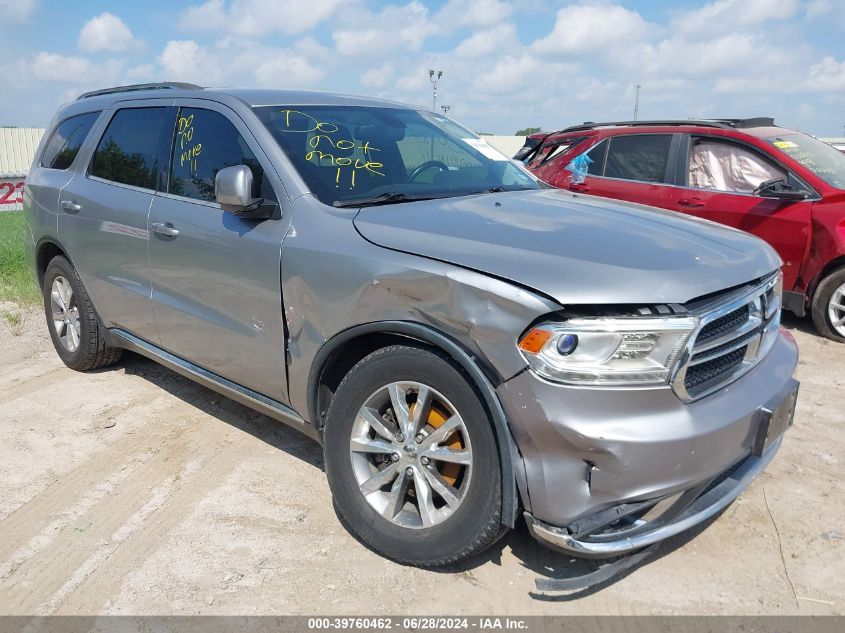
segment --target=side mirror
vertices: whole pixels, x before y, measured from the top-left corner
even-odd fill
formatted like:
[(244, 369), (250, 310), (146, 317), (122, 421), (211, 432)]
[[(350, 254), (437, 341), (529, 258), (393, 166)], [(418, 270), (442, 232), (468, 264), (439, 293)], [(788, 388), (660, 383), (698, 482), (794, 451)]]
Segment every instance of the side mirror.
[(778, 199), (788, 201), (801, 201), (807, 199), (810, 195), (805, 191), (794, 188), (788, 185), (785, 180), (781, 178), (768, 180), (761, 183), (754, 191), (754, 195), (766, 198)]
[(274, 205), (265, 203), (264, 198), (252, 198), (253, 176), (251, 169), (243, 164), (222, 168), (215, 176), (215, 194), (216, 200), (223, 209), (241, 218), (258, 219), (267, 219), (273, 215)]

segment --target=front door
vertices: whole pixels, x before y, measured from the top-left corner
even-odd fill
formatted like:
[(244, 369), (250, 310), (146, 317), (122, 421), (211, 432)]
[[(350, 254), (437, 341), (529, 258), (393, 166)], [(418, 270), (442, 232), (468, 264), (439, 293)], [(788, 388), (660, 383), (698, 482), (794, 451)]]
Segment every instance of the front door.
[(287, 215), (279, 208), (274, 220), (245, 220), (221, 209), (215, 201), (214, 185), (216, 172), (227, 166), (246, 164), (254, 171), (254, 196), (281, 202), (283, 189), (247, 127), (231, 109), (201, 101), (187, 100), (180, 104), (166, 187), (154, 197), (150, 217), (150, 262), (153, 310), (162, 346), (169, 352), (236, 383), (280, 401), (287, 401), (284, 332), (280, 275), (281, 244), (287, 228)]
[(812, 201), (788, 201), (762, 197), (753, 192), (762, 181), (781, 178), (796, 188), (807, 188), (784, 168), (752, 147), (726, 139), (704, 136), (691, 136), (689, 144), (687, 165), (682, 182), (687, 186), (674, 188), (672, 198), (675, 210), (730, 226), (751, 233), (769, 243), (776, 250), (783, 261), (784, 289), (789, 290), (793, 288), (801, 267), (810, 226)]

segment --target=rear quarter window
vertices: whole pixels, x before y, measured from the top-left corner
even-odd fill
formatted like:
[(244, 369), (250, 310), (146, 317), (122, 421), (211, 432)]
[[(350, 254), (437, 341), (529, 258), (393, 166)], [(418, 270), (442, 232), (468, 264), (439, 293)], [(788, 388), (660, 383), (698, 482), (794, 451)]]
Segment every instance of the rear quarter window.
[(119, 109), (110, 122), (94, 153), (89, 173), (94, 176), (115, 182), (155, 190), (158, 176), (158, 160), (157, 156), (160, 133), (165, 122), (167, 109), (163, 107)]
[(68, 169), (75, 159), (85, 139), (99, 116), (100, 112), (92, 112), (71, 117), (61, 122), (54, 130), (44, 150), (40, 163), (41, 167), (63, 170)]

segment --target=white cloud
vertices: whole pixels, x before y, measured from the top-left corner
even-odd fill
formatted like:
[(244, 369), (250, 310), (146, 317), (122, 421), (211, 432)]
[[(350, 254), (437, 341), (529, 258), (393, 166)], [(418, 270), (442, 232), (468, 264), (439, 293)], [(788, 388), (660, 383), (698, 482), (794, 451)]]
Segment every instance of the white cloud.
[(434, 19), (440, 27), (449, 31), (461, 26), (480, 27), (488, 27), (503, 21), (513, 13), (514, 8), (511, 2), (500, 0), (450, 0), (435, 14)]
[(20, 22), (27, 21), (34, 11), (37, 4), (37, 0), (0, 0), (0, 14), (3, 20), (7, 20), (13, 22)]
[(542, 54), (571, 54), (580, 55), (597, 51), (622, 50), (645, 39), (653, 28), (635, 11), (629, 10), (620, 5), (572, 5), (559, 10), (553, 30), (549, 35), (534, 42), (531, 49)]
[(807, 5), (805, 15), (811, 19), (829, 14), (834, 8), (832, 0), (811, 0)]
[(497, 52), (501, 52), (521, 46), (517, 37), (515, 26), (511, 22), (499, 24), (489, 29), (477, 31), (465, 39), (455, 48), (454, 53), (462, 57), (479, 57), (491, 55)]
[[(167, 43), (158, 58), (163, 75), (167, 80), (192, 82), (204, 85), (221, 85), (230, 84), (243, 85), (256, 84), (264, 87), (289, 88), (313, 85), (323, 78), (325, 71), (311, 62), (296, 46), (292, 49), (266, 46), (231, 38), (220, 41), (215, 47), (202, 46), (193, 40), (172, 40)], [(299, 44), (303, 49), (314, 50), (312, 42), (306, 41)]]
[(436, 32), (426, 8), (419, 0), (414, 0), (404, 5), (388, 5), (377, 13), (371, 13), (361, 8), (354, 8), (344, 13), (344, 19), (338, 21), (344, 25), (331, 34), (340, 55), (356, 57), (375, 57), (399, 48), (406, 52), (419, 50), (426, 38)]
[(152, 64), (141, 64), (127, 69), (125, 75), (128, 80), (135, 83), (140, 83), (153, 82), (157, 74), (156, 67)]
[(190, 7), (182, 12), (179, 21), (181, 27), (186, 30), (214, 30), (227, 32), (242, 36), (254, 36), (277, 32), (288, 34), (294, 34), (308, 31), (331, 16), (344, 0), (308, 0), (304, 3), (300, 0), (233, 0), (228, 3), (224, 0), (208, 0), (203, 4)]
[(498, 61), (492, 68), (478, 75), (473, 83), (474, 87), (488, 94), (505, 94), (510, 93), (533, 79), (532, 75), (542, 67), (540, 61), (526, 52), (517, 57), (506, 56)]
[(162, 68), (164, 76), (170, 81), (198, 81), (205, 77), (205, 81), (212, 80), (216, 69), (207, 66), (208, 54), (198, 43), (192, 40), (172, 40), (167, 42), (162, 52), (158, 57), (158, 61)]
[(718, 0), (705, 5), (701, 8), (683, 13), (675, 22), (675, 27), (684, 33), (701, 34), (707, 32), (723, 32), (728, 28), (744, 27), (761, 23), (772, 20), (783, 20), (793, 17), (801, 6), (799, 0)]
[(92, 65), (89, 60), (77, 57), (68, 57), (53, 53), (41, 52), (36, 57), (32, 69), (35, 78), (42, 81), (78, 81), (90, 73)]
[(39, 52), (31, 64), (31, 71), (35, 79), (46, 82), (55, 82), (74, 83), (88, 85), (96, 83), (113, 82), (120, 76), (125, 65), (124, 60), (107, 60), (99, 63), (95, 63), (86, 58), (71, 56), (65, 56), (55, 53)]
[(378, 88), (383, 87), (388, 84), (393, 77), (394, 71), (393, 66), (387, 62), (378, 67), (369, 69), (361, 75), (360, 82), (362, 86), (373, 88)]
[(810, 67), (806, 85), (808, 89), (815, 91), (840, 91), (845, 90), (845, 61), (840, 62), (831, 56), (826, 56), (819, 62)]
[(92, 18), (84, 25), (79, 34), (78, 45), (80, 49), (90, 52), (108, 51), (113, 52), (123, 52), (139, 46), (140, 42), (135, 39), (131, 31), (120, 18), (108, 12), (105, 12)]
[(314, 66), (303, 56), (280, 54), (276, 58), (263, 62), (255, 68), (255, 76), (260, 86), (271, 88), (295, 88), (303, 86), (309, 86), (318, 82), (324, 77), (325, 72)]

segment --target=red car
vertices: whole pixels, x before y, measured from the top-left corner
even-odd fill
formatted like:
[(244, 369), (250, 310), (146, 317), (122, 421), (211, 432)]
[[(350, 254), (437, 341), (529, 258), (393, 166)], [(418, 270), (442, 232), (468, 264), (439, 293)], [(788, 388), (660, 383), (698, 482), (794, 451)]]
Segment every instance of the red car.
[(531, 135), (515, 157), (549, 185), (587, 194), (642, 203), (726, 224), (756, 235), (775, 247), (783, 261), (784, 307), (800, 316), (810, 312), (818, 332), (833, 340), (845, 343), (845, 154), (806, 134), (775, 126), (772, 118), (733, 120), (586, 123), (548, 134)]

